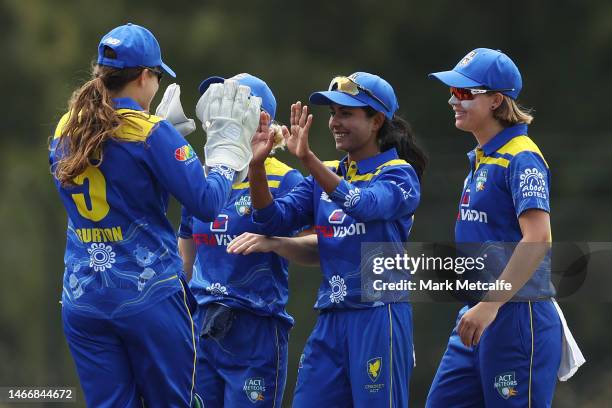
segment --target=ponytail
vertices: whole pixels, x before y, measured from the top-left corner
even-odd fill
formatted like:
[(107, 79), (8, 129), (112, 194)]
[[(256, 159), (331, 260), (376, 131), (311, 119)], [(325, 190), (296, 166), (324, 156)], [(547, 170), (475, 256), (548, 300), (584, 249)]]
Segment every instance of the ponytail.
[[(144, 68), (134, 68), (118, 69), (108, 66), (94, 65), (91, 79), (74, 92), (70, 100), (68, 109), (69, 117), (64, 127), (57, 147), (60, 159), (53, 168), (53, 173), (63, 187), (74, 186), (73, 178), (84, 172), (88, 166), (99, 166), (103, 159), (103, 143), (112, 137), (125, 118), (117, 113), (113, 105), (111, 92), (119, 91), (129, 82), (137, 78)], [(114, 51), (107, 47), (105, 51), (105, 58), (116, 58)]]
[[(426, 167), (428, 163), (428, 157), (421, 147), (417, 144), (416, 137), (409, 123), (398, 115), (395, 114), (392, 121), (386, 117), (382, 127), (378, 130), (377, 141), (381, 152), (394, 148), (396, 149), (399, 157), (409, 163), (414, 168), (420, 182), (422, 178)], [(365, 107), (366, 113), (369, 118), (373, 116), (378, 112), (369, 107)]]

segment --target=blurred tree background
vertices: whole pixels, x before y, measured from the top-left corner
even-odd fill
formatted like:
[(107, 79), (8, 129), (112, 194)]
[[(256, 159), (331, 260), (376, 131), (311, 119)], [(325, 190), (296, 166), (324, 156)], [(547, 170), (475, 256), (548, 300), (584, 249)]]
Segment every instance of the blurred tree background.
[[(544, 153), (552, 170), (552, 218), (555, 241), (610, 241), (612, 136), (607, 120), (612, 88), (612, 2), (603, 0), (511, 1), (331, 1), (185, 1), (1, 0), (0, 5), (0, 47), (3, 51), (0, 174), (5, 196), (0, 202), (1, 258), (0, 289), (0, 385), (79, 385), (61, 330), (60, 300), (66, 217), (48, 171), (46, 143), (73, 90), (89, 77), (89, 67), (101, 36), (114, 27), (131, 21), (153, 30), (161, 44), (164, 60), (177, 72), (186, 113), (193, 116), (199, 82), (207, 76), (250, 72), (268, 81), (279, 103), (276, 119), (287, 122), (290, 102), (306, 100), (312, 91), (325, 89), (333, 75), (364, 71), (380, 74), (394, 86), (400, 102), (400, 113), (412, 123), (431, 158), (412, 235), (414, 241), (452, 240), (459, 191), (469, 165), (464, 154), (475, 145), (473, 137), (454, 129), (446, 88), (425, 76), (430, 72), (449, 69), (473, 47), (501, 48), (516, 61), (523, 74), (522, 104), (535, 108), (536, 120), (529, 131)], [(554, 407), (608, 407), (612, 394), (609, 303), (595, 302), (564, 304), (565, 315), (588, 361), (573, 379), (557, 386)], [(422, 407), (460, 304), (415, 304), (414, 320), (417, 363), (411, 383), (411, 406)], [(312, 308), (320, 277), (318, 269), (292, 267), (290, 309), (297, 322), (291, 336), (285, 407), (290, 405), (301, 350), (317, 316)], [(315, 122), (311, 137), (313, 149), (324, 159), (338, 158), (327, 127), (327, 109), (314, 107)], [(202, 130), (188, 139), (199, 150), (203, 144)], [(304, 171), (286, 152), (279, 158)], [(174, 202), (169, 215), (179, 221), (178, 206)], [(363, 333), (366, 340), (378, 333)], [(156, 107), (164, 89), (153, 102)]]

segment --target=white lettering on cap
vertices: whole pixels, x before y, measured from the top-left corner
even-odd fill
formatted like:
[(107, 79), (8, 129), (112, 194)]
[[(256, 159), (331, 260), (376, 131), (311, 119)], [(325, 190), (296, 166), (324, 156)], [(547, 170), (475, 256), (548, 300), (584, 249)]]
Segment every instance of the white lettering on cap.
[(110, 37), (109, 37), (103, 41), (105, 42), (103, 43), (115, 46), (120, 44), (121, 42), (121, 40), (116, 38)]
[(476, 51), (472, 51), (466, 55), (460, 62), (459, 65), (463, 66), (468, 64), (477, 54)]

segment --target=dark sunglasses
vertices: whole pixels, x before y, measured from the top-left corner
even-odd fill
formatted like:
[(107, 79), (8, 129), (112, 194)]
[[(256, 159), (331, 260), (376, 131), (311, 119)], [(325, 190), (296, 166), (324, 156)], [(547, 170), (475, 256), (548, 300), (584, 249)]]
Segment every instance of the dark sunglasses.
[(354, 96), (358, 94), (360, 91), (364, 93), (381, 104), (387, 111), (390, 111), (389, 107), (379, 98), (373, 94), (373, 92), (357, 83), (348, 77), (343, 76), (339, 76), (332, 79), (329, 88), (330, 91), (337, 91), (349, 94)]
[(456, 97), (459, 101), (468, 100), (473, 100), (476, 95), (490, 93), (494, 93), (508, 91), (514, 91), (514, 88), (503, 89), (491, 90), (486, 89), (482, 89), (462, 88), (450, 87), (450, 91), (451, 95)]
[(153, 67), (141, 66), (141, 68), (146, 69), (153, 73), (157, 76), (158, 80), (158, 82), (161, 82), (162, 78), (163, 78), (164, 72), (160, 67)]

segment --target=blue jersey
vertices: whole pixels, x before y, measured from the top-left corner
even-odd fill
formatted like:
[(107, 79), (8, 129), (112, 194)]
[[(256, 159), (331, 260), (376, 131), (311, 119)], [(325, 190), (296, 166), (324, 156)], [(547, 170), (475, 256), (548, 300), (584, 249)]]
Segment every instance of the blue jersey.
[[(68, 221), (62, 301), (64, 306), (79, 314), (100, 318), (120, 317), (136, 313), (180, 290), (179, 276), (182, 272), (182, 263), (178, 254), (175, 233), (166, 216), (169, 192), (191, 212), (204, 219), (213, 219), (226, 202), (231, 190), (232, 172), (215, 169), (206, 179), (199, 159), (193, 149), (169, 122), (147, 113), (131, 98), (119, 98), (114, 100), (116, 111), (123, 116), (123, 121), (111, 140), (106, 141), (99, 154), (104, 159), (100, 162), (94, 162), (80, 175), (74, 178), (75, 187), (62, 187), (56, 178), (55, 182), (68, 215)], [(64, 148), (59, 143), (69, 116), (69, 112), (60, 119), (50, 151), (50, 162), (53, 169), (62, 156)]]
[[(178, 237), (194, 240), (197, 252), (193, 275), (189, 285), (200, 305), (216, 302), (232, 307), (249, 310), (259, 315), (279, 317), (292, 325), (294, 320), (285, 310), (288, 298), (288, 261), (274, 253), (256, 253), (245, 256), (227, 253), (227, 246), (231, 240), (245, 232), (266, 234), (267, 232), (251, 221), (251, 199), (249, 193), (249, 180), (233, 185), (230, 200), (213, 221), (202, 221), (184, 209)], [(304, 179), (300, 173), (274, 158), (268, 158), (265, 162), (268, 185), (274, 197), (283, 196)]]
[[(522, 238), (518, 217), (527, 209), (539, 209), (550, 213), (549, 195), (550, 175), (548, 165), (536, 144), (527, 136), (528, 126), (522, 124), (506, 128), (481, 148), (477, 148), (468, 153), (471, 169), (465, 181), (456, 222), (455, 235), (457, 243), (519, 242)], [(526, 298), (532, 299), (552, 297), (555, 291), (550, 281), (550, 260), (548, 256), (524, 287), (515, 295), (515, 299)], [(492, 246), (488, 248), (497, 251), (498, 268), (493, 268), (494, 276), (501, 273), (512, 253), (513, 246)]]
[(348, 158), (326, 164), (343, 179), (331, 195), (327, 195), (312, 177), (308, 177), (283, 198), (277, 199), (268, 207), (253, 212), (253, 219), (269, 234), (285, 234), (302, 226), (314, 224), (317, 233), (321, 267), (323, 276), (315, 306), (319, 309), (336, 308), (363, 308), (382, 305), (382, 302), (361, 302), (361, 244), (366, 242), (389, 243), (399, 243), (407, 241), (413, 220), (413, 215), (420, 200), (420, 184), (414, 169), (406, 161), (399, 159), (394, 148), (358, 162), (348, 162)]

